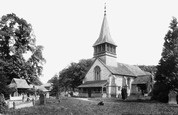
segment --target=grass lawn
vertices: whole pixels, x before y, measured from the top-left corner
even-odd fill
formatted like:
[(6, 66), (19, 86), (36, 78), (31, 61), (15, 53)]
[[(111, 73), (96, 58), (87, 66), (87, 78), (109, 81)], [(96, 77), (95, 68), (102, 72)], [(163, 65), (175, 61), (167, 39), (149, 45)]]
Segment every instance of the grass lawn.
[(99, 100), (93, 99), (90, 100), (92, 101), (87, 101), (81, 100), (74, 98), (64, 98), (60, 100), (62, 101), (61, 102), (57, 102), (59, 101), (55, 99), (47, 99), (47, 101), (46, 105), (39, 105), (39, 101), (35, 106), (32, 107), (19, 109), (15, 110), (11, 109), (10, 110), (7, 115), (126, 115), (151, 114), (157, 114), (164, 115), (173, 114), (178, 115), (178, 106), (171, 106), (167, 104), (160, 103), (146, 102), (143, 101), (139, 102), (133, 101), (135, 102), (129, 101), (119, 101), (115, 100), (116, 102), (108, 100), (104, 100), (104, 106), (98, 106), (97, 104)]

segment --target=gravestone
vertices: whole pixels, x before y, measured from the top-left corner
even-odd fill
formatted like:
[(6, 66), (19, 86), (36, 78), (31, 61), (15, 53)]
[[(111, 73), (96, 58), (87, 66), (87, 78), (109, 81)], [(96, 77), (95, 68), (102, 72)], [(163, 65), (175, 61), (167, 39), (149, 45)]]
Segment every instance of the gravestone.
[(32, 101), (33, 107), (35, 104), (35, 98), (33, 98)]
[(49, 98), (49, 92), (46, 93), (46, 98)]
[(18, 96), (18, 92), (16, 92), (18, 91), (14, 92), (14, 97), (17, 97)]
[(177, 100), (176, 99), (177, 93), (176, 92), (171, 90), (171, 92), (170, 90), (168, 97), (169, 95), (169, 102), (167, 103), (172, 104), (174, 105), (177, 104)]
[(13, 102), (13, 109), (16, 109), (16, 104), (17, 103)]
[(40, 96), (40, 105), (45, 105), (46, 103), (46, 99), (45, 95), (41, 93)]

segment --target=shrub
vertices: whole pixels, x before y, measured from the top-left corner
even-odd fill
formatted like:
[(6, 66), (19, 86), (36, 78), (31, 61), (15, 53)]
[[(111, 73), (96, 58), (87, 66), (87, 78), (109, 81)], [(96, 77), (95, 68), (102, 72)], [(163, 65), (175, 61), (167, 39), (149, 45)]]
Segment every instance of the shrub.
[(0, 113), (2, 113), (3, 114), (7, 112), (8, 108), (7, 104), (5, 102), (4, 97), (1, 97), (0, 95)]
[(152, 95), (151, 100), (155, 100), (165, 103), (169, 102), (168, 101), (169, 87), (168, 89), (167, 85), (165, 85), (165, 84), (160, 82), (156, 82), (154, 85), (153, 89), (151, 93)]

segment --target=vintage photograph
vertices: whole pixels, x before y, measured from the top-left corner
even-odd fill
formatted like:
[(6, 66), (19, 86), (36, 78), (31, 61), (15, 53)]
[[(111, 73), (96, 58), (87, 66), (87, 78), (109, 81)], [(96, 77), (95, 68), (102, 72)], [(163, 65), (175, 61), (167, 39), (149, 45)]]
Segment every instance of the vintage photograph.
[(178, 114), (178, 19), (178, 1), (174, 0), (6, 0), (1, 1), (0, 14), (0, 115), (174, 115)]

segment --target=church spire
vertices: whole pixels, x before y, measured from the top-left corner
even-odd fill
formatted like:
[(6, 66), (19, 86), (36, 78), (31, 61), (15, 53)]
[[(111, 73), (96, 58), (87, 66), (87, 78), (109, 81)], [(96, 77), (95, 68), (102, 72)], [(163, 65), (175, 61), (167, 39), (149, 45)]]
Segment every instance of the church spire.
[(116, 46), (116, 45), (111, 37), (108, 24), (106, 16), (106, 5), (105, 3), (104, 10), (104, 16), (101, 29), (100, 32), (99, 38), (97, 40), (94, 44), (93, 46), (94, 46), (104, 43), (108, 43), (113, 45)]

